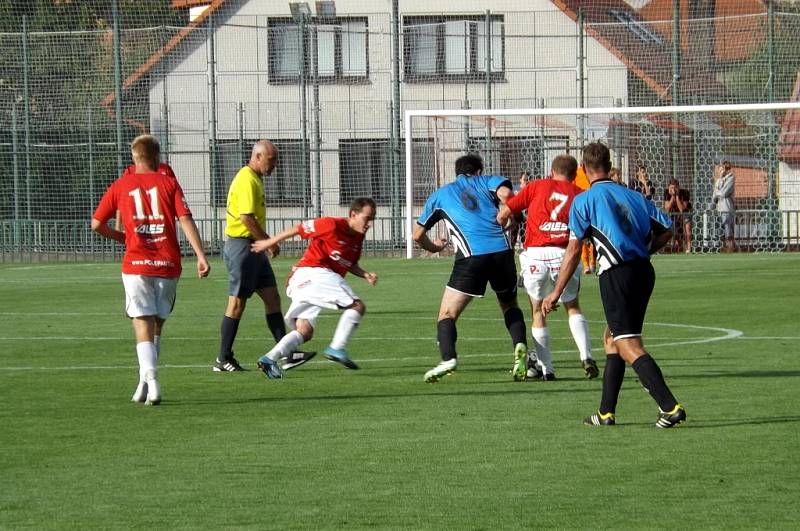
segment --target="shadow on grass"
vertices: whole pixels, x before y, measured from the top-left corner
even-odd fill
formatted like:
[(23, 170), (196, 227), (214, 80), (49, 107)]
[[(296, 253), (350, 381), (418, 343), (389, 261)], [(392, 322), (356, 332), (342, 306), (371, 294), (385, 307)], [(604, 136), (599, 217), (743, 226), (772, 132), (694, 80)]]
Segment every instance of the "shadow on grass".
[[(699, 429), (709, 429), (749, 425), (766, 425), (792, 423), (800, 422), (800, 416), (779, 416), (775, 417), (742, 418), (736, 419), (703, 420), (696, 420), (691, 417), (683, 424), (671, 429), (674, 430)], [(654, 427), (654, 422), (624, 422), (614, 427)], [(692, 411), (687, 409), (690, 416)]]
[[(800, 370), (751, 370), (749, 371), (708, 371), (683, 374), (674, 374), (673, 377), (682, 379), (689, 378), (780, 378), (785, 378), (800, 377)], [(671, 376), (667, 374), (667, 379)]]
[[(520, 383), (512, 388), (504, 389), (483, 390), (477, 391), (474, 387), (464, 388), (448, 388), (447, 384), (426, 384), (420, 381), (420, 386), (426, 390), (419, 392), (393, 393), (347, 394), (334, 395), (330, 394), (316, 394), (300, 396), (269, 396), (247, 397), (226, 399), (224, 405), (266, 402), (271, 403), (279, 402), (336, 401), (344, 400), (349, 401), (360, 401), (365, 400), (414, 398), (476, 396), (526, 396), (546, 394), (559, 395), (557, 394), (598, 393), (597, 389), (582, 389), (550, 387), (551, 383)], [(199, 400), (185, 399), (183, 400), (170, 400), (167, 405), (173, 407), (193, 406), (208, 404), (220, 404), (219, 400)], [(164, 407), (164, 403), (158, 407)]]

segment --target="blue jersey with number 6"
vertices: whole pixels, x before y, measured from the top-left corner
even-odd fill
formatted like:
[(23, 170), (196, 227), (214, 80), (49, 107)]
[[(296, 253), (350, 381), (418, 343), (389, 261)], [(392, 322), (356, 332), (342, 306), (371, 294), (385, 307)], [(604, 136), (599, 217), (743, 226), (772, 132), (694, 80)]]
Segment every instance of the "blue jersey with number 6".
[(497, 222), (498, 203), (496, 192), (501, 185), (511, 189), (510, 180), (500, 176), (472, 176), (458, 175), (455, 181), (437, 190), (429, 197), (417, 222), (429, 231), (439, 220), (445, 223), (450, 241), (453, 245), (457, 258), (487, 254), (509, 250), (511, 246), (502, 228)]

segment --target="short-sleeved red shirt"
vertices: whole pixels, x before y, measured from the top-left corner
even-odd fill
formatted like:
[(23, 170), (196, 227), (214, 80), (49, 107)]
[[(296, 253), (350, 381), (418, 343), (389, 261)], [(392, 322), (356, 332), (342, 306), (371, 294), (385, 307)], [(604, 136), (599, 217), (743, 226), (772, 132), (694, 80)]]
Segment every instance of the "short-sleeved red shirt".
[(158, 172), (142, 173), (130, 173), (126, 171), (123, 176), (110, 185), (100, 202), (93, 217), (104, 224), (119, 211), (125, 231), (125, 253), (123, 257), (122, 273), (173, 278), (179, 277), (181, 272), (181, 255), (176, 232), (175, 218), (191, 214), (178, 181), (174, 178)]
[(507, 202), (507, 205), (516, 215), (527, 208), (525, 247), (531, 247), (554, 246), (565, 247), (569, 239), (568, 216), (570, 207), (575, 196), (583, 191), (571, 182), (549, 179), (541, 179), (529, 183), (522, 191)]
[(359, 261), (365, 234), (351, 232), (347, 218), (324, 217), (303, 222), (298, 226), (300, 238), (312, 239), (301, 260), (297, 263), (296, 267), (319, 267), (329, 269), (344, 277), (350, 268)]

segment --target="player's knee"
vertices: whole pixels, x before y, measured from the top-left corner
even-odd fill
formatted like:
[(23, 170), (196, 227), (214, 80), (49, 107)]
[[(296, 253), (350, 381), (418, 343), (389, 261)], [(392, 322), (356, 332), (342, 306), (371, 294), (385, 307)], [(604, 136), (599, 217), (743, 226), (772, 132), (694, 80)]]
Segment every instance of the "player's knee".
[(295, 330), (300, 333), (304, 340), (306, 342), (312, 339), (314, 334), (314, 329), (310, 322), (304, 319), (297, 319), (295, 322)]
[(496, 293), (497, 300), (505, 312), (508, 308), (518, 307), (517, 302), (517, 292), (516, 288), (513, 289)]
[(225, 315), (231, 318), (236, 319), (240, 319), (245, 309), (247, 300), (245, 299), (231, 296), (228, 300), (228, 303), (226, 308)]
[(366, 306), (361, 300), (357, 299), (353, 302), (354, 303), (347, 308), (349, 309), (353, 309), (363, 316), (366, 312)]

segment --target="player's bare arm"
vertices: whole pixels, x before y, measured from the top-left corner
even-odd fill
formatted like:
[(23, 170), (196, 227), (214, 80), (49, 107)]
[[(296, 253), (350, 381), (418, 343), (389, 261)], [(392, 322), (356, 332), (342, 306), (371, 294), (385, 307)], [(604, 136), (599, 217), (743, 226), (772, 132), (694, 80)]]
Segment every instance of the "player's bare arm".
[(196, 225), (192, 217), (187, 215), (178, 217), (183, 231), (194, 251), (197, 258), (197, 270), (198, 278), (204, 278), (208, 276), (210, 272), (210, 265), (207, 260), (200, 235)]
[[(254, 240), (263, 240), (271, 238), (260, 225), (252, 214), (240, 214), (240, 219), (247, 229), (253, 236)], [(278, 245), (274, 245), (267, 249), (268, 250), (270, 257), (276, 257), (280, 252)]]
[(360, 277), (364, 279), (371, 285), (375, 285), (378, 281), (378, 277), (376, 273), (369, 272), (360, 267), (360, 265), (356, 263), (348, 270), (354, 275)]
[(509, 220), (513, 219), (513, 214), (511, 210), (508, 206), (504, 204), (498, 211), (496, 218), (499, 225), (505, 228)]
[(114, 229), (110, 227), (105, 223), (93, 218), (91, 222), (91, 229), (101, 235), (107, 238), (112, 239), (120, 243), (125, 244), (125, 237), (124, 233), (118, 230)]
[(650, 255), (654, 254), (668, 243), (672, 238), (674, 233), (670, 228), (655, 237), (650, 247)]
[[(279, 243), (283, 241), (299, 234), (299, 230), (297, 226), (293, 226), (272, 237), (258, 238), (251, 246), (251, 251), (258, 253), (267, 250), (277, 248)], [(277, 253), (271, 256), (277, 256)]]
[(427, 229), (421, 225), (417, 225), (412, 236), (414, 240), (420, 247), (429, 252), (433, 253), (437, 253), (443, 250), (447, 245), (447, 241), (440, 238), (432, 242), (427, 235)]
[(582, 244), (582, 241), (576, 238), (571, 238), (568, 243), (556, 284), (552, 292), (546, 296), (542, 303), (542, 310), (545, 316), (558, 308), (558, 301), (566, 286), (576, 269), (580, 260)]

